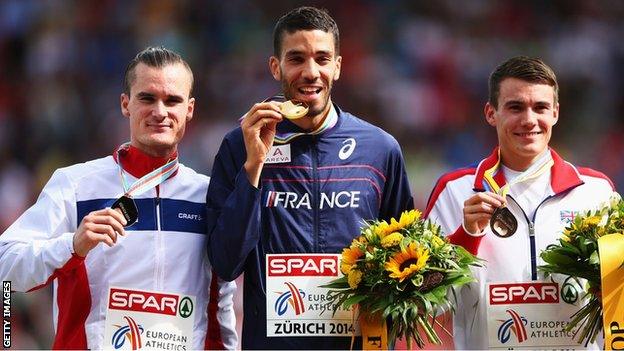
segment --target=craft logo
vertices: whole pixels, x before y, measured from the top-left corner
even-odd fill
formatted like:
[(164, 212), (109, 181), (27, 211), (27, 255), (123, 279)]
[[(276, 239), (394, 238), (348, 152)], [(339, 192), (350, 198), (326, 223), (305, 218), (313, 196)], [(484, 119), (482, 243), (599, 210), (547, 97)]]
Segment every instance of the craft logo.
[(572, 223), (575, 217), (578, 213), (578, 211), (566, 210), (561, 210), (560, 213), (560, 220), (561, 224), (568, 225)]
[(502, 323), (498, 330), (497, 335), (499, 341), (503, 344), (510, 340), (512, 331), (520, 343), (524, 342), (528, 338), (527, 333), (525, 326), (527, 325), (527, 320), (524, 316), (520, 316), (516, 311), (509, 309), (505, 311), (512, 317), (506, 320), (498, 320)]
[(288, 305), (291, 305), (295, 313), (295, 315), (299, 315), (305, 312), (304, 298), (306, 295), (304, 291), (300, 289), (290, 282), (283, 283), (288, 287), (288, 290), (284, 292), (276, 292), (281, 295), (277, 299), (274, 306), (276, 313), (281, 317), (288, 309)]
[(203, 218), (200, 214), (196, 214), (179, 212), (178, 214), (178, 218), (181, 219), (191, 220), (195, 221), (199, 221), (203, 220)]
[(181, 298), (177, 295), (171, 294), (166, 294), (142, 291), (120, 289), (116, 288), (111, 288), (109, 298), (109, 308), (115, 310), (122, 310), (160, 314), (175, 316), (179, 313), (180, 317), (187, 318), (193, 313), (193, 305), (192, 300), (188, 297)]
[(268, 276), (323, 276), (338, 277), (338, 261), (339, 259), (337, 255), (280, 255), (268, 257)]
[(112, 340), (112, 344), (115, 349), (119, 349), (124, 346), (126, 340), (127, 338), (133, 350), (137, 350), (143, 347), (141, 335), (144, 331), (143, 326), (138, 324), (130, 317), (125, 316), (124, 318), (128, 325), (115, 325), (118, 329), (113, 335)]

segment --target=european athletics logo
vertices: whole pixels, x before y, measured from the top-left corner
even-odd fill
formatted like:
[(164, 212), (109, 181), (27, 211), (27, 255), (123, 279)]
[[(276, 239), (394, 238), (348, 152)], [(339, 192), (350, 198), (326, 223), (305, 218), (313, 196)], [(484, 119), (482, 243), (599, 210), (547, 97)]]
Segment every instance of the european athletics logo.
[(299, 315), (305, 312), (305, 307), (303, 299), (306, 295), (304, 291), (296, 287), (293, 283), (289, 282), (283, 283), (288, 287), (288, 291), (281, 293), (277, 293), (281, 295), (277, 299), (274, 306), (276, 313), (280, 316), (284, 314), (287, 310), (288, 304), (289, 304), (294, 308), (295, 315)]
[(511, 334), (511, 330), (515, 334), (519, 343), (523, 342), (528, 339), (527, 332), (525, 326), (527, 323), (527, 319), (513, 310), (509, 309), (505, 311), (510, 314), (511, 318), (504, 321), (500, 320), (502, 323), (498, 330), (498, 340), (503, 344), (509, 341)]
[(113, 335), (112, 339), (112, 343), (116, 350), (124, 346), (124, 344), (127, 337), (131, 344), (132, 350), (137, 350), (142, 348), (142, 344), (141, 335), (144, 330), (142, 326), (138, 324), (130, 317), (125, 316), (124, 318), (127, 322), (129, 324), (124, 326), (114, 325), (119, 328)]

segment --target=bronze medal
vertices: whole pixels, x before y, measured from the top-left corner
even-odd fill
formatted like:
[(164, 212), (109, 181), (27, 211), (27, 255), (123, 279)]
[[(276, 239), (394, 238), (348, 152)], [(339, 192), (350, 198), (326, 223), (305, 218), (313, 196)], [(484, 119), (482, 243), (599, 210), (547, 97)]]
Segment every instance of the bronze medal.
[(138, 209), (136, 204), (134, 200), (130, 197), (124, 195), (115, 201), (111, 207), (113, 209), (119, 209), (122, 214), (127, 222), (126, 227), (130, 226), (135, 223), (138, 219)]
[(490, 226), (494, 234), (502, 238), (506, 238), (512, 236), (516, 231), (518, 227), (517, 219), (515, 217), (507, 207), (503, 206), (496, 209), (492, 215), (490, 219)]

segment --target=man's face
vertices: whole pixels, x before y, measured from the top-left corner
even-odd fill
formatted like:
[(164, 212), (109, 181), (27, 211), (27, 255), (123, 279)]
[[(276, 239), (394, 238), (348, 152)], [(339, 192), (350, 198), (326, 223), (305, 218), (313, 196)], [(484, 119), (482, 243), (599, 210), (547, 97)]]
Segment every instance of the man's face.
[(130, 119), (131, 144), (152, 156), (167, 157), (176, 150), (177, 146), (184, 134), (186, 123), (192, 119), (195, 99), (190, 97), (191, 81), (191, 74), (182, 63), (168, 65), (161, 68), (151, 67), (140, 62), (134, 69), (135, 78), (130, 88), (130, 95), (121, 94), (121, 108), (123, 115)]
[(514, 78), (506, 78), (501, 82), (497, 109), (489, 103), (485, 105), (485, 113), (487, 122), (496, 128), (502, 157), (505, 165), (515, 170), (524, 170), (547, 148), (552, 132), (552, 128), (558, 120), (559, 104), (554, 102), (554, 88), (546, 84), (533, 83)]
[(336, 55), (333, 34), (318, 30), (302, 30), (291, 33), (285, 33), (282, 39), (282, 46), (280, 57), (271, 56), (269, 63), (273, 77), (281, 82), (283, 92), (287, 99), (294, 99), (306, 102), (310, 107), (308, 116), (313, 118), (319, 115), (323, 115), (329, 108), (330, 94), (333, 83), (340, 77), (341, 57)]

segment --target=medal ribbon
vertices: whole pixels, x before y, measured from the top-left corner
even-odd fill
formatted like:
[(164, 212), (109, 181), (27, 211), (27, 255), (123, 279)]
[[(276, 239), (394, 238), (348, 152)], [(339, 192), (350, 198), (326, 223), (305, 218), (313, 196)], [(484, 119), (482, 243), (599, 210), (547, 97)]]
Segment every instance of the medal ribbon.
[(624, 270), (622, 263), (622, 252), (624, 249), (624, 235), (617, 233), (603, 236), (598, 239), (598, 247), (600, 262), (603, 313), (604, 347), (605, 350), (616, 350), (624, 348), (624, 337), (620, 334), (624, 334), (624, 281), (622, 277)]
[(274, 143), (281, 144), (285, 144), (298, 137), (304, 135), (315, 135), (323, 133), (325, 131), (330, 129), (335, 126), (338, 120), (338, 116), (334, 108), (330, 108), (330, 109), (328, 114), (321, 126), (310, 132), (298, 132), (276, 133), (274, 139)]
[(547, 151), (547, 155), (541, 158), (526, 170), (511, 180), (510, 180), (501, 188), (494, 179), (494, 175), (500, 167), (501, 160), (500, 153), (500, 148), (498, 151), (498, 161), (492, 168), (488, 169), (484, 172), (484, 179), (491, 191), (505, 197), (509, 191), (511, 185), (523, 182), (538, 177), (551, 168), (554, 163), (550, 151)]
[(179, 169), (178, 157), (177, 156), (173, 159), (169, 161), (164, 165), (156, 169), (137, 180), (132, 185), (128, 185), (125, 178), (120, 156), (119, 151), (129, 145), (129, 143), (125, 143), (117, 149), (118, 161), (118, 165), (123, 186), (125, 193), (124, 195), (130, 197), (137, 196), (152, 188), (154, 188), (168, 179)]

